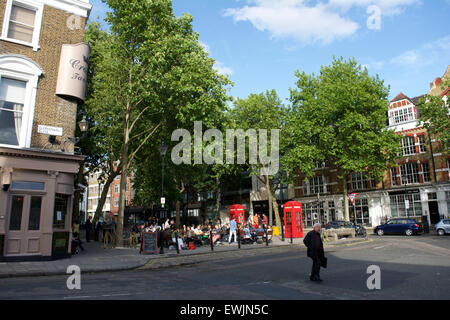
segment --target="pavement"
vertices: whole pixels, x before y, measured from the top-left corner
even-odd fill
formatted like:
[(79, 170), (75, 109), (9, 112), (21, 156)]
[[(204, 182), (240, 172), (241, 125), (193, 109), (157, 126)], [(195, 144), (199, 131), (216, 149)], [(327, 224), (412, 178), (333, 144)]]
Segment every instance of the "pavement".
[[(140, 254), (139, 248), (110, 248), (104, 249), (102, 243), (92, 241), (84, 244), (85, 251), (70, 258), (48, 261), (14, 262), (0, 262), (0, 278), (17, 277), (31, 277), (40, 276), (63, 275), (67, 275), (67, 268), (72, 265), (78, 266), (82, 273), (92, 273), (129, 270), (141, 268), (146, 269), (156, 269), (191, 264), (222, 259), (226, 255), (238, 256), (249, 251), (261, 250), (269, 252), (278, 248), (284, 248), (295, 247), (305, 249), (302, 240), (304, 239), (293, 239), (292, 244), (288, 237), (283, 241), (274, 235), (273, 240), (267, 247), (266, 244), (242, 245), (239, 250), (237, 243), (218, 245), (214, 247), (213, 253), (210, 246), (206, 246), (198, 247), (194, 250), (181, 250), (179, 254), (174, 250), (164, 250), (165, 254), (149, 255)], [(344, 239), (333, 242), (326, 243), (324, 248), (329, 248), (335, 246), (350, 245), (371, 240), (361, 238), (356, 238), (352, 239)]]
[[(268, 248), (257, 246), (253, 249), (238, 249), (232, 245), (229, 251), (198, 254), (176, 255), (154, 258), (139, 269), (121, 271), (83, 274), (80, 279), (80, 289), (71, 289), (66, 285), (71, 278), (67, 274), (44, 277), (23, 277), (5, 278), (0, 281), (0, 300), (18, 300), (22, 299), (43, 300), (160, 300), (183, 301), (165, 308), (162, 304), (157, 307), (164, 310), (166, 317), (180, 319), (180, 306), (186, 305), (185, 301), (212, 300), (232, 300), (239, 304), (252, 304), (246, 300), (256, 301), (260, 304), (268, 300), (450, 300), (450, 236), (442, 237), (431, 236), (369, 236), (369, 241), (326, 246), (325, 253), (328, 258), (328, 268), (321, 270), (322, 283), (316, 283), (309, 280), (311, 261), (307, 256), (304, 246), (294, 245), (274, 245)], [(379, 288), (375, 289), (369, 287), (368, 283), (373, 283), (371, 266), (379, 267)], [(214, 318), (223, 314), (225, 302), (214, 311)]]

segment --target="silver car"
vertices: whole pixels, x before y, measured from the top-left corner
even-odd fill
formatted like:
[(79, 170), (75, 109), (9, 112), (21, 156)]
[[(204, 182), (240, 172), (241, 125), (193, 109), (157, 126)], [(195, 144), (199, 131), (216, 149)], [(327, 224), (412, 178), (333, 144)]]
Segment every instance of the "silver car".
[(450, 219), (443, 219), (434, 226), (435, 230), (439, 236), (442, 236), (446, 234), (450, 234)]

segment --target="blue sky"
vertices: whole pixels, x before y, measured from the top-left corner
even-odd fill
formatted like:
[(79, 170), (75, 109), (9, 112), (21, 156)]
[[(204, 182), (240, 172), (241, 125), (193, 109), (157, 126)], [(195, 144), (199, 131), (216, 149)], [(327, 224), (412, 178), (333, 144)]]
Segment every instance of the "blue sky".
[[(333, 56), (354, 57), (361, 64), (367, 67), (372, 75), (378, 74), (391, 88), (390, 99), (402, 92), (411, 98), (428, 92), (430, 83), (437, 77), (442, 76), (450, 62), (450, 0), (245, 0), (173, 0), (174, 14), (190, 13), (194, 18), (194, 28), (212, 57), (217, 60), (216, 67), (220, 72), (229, 74), (235, 84), (230, 93), (235, 97), (245, 98), (251, 93), (258, 93), (275, 88), (283, 99), (289, 98), (289, 88), (296, 86), (294, 72), (298, 70), (318, 74), (321, 65), (330, 65)], [(99, 0), (90, 0), (93, 5), (91, 19), (103, 18), (108, 7)]]

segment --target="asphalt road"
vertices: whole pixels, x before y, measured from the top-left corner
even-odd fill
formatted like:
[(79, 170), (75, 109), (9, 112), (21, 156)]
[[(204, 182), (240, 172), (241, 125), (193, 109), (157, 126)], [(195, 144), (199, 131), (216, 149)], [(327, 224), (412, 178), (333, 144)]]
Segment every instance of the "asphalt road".
[[(326, 252), (329, 268), (321, 271), (323, 282), (319, 284), (309, 281), (311, 262), (303, 248), (282, 249), (264, 253), (260, 250), (252, 256), (241, 257), (237, 254), (220, 260), (161, 270), (143, 270), (81, 275), (81, 290), (68, 290), (66, 284), (68, 276), (62, 276), (2, 279), (0, 283), (0, 300), (19, 299), (92, 300), (128, 299), (137, 300), (143, 299), (184, 300), (257, 300), (278, 299), (285, 300), (348, 299), (352, 300), (367, 299), (450, 299), (450, 237), (422, 236), (409, 237), (401, 236), (387, 236), (381, 237), (371, 237), (372, 241), (356, 245), (330, 248)], [(381, 273), (381, 290), (369, 290), (366, 284), (368, 277), (367, 268), (372, 265), (379, 265)]]

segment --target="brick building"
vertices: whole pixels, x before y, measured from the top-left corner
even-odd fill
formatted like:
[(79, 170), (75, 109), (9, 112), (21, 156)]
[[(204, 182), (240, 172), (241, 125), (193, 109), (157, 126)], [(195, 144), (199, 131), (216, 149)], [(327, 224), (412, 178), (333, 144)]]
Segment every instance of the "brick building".
[(83, 157), (74, 153), (75, 133), (77, 121), (77, 107), (84, 100), (85, 79), (89, 50), (83, 42), (85, 24), (91, 8), (88, 0), (0, 0), (0, 9), (0, 179), (2, 188), (0, 192), (0, 260), (25, 259), (49, 259), (53, 257), (67, 255), (70, 249), (70, 242), (74, 176), (78, 172), (79, 164)]
[[(402, 136), (402, 143), (401, 158), (398, 162), (398, 167), (392, 168), (386, 172), (382, 181), (377, 182), (366, 172), (353, 173), (347, 177), (347, 185), (348, 193), (357, 193), (354, 206), (350, 205), (350, 220), (369, 225), (376, 226), (389, 217), (410, 217), (422, 220), (426, 220), (431, 224), (438, 222), (440, 218), (450, 216), (450, 156), (434, 151), (439, 149), (439, 142), (432, 137), (430, 146), (427, 130), (417, 122), (421, 112), (416, 105), (422, 96), (411, 98), (401, 93), (390, 102), (390, 108), (388, 113), (389, 123), (388, 127)], [(317, 163), (315, 176), (306, 182), (303, 176), (299, 176), (296, 184), (294, 200), (301, 202), (306, 226), (310, 226), (317, 221), (324, 223), (333, 220), (344, 220), (343, 180), (337, 178), (337, 171), (330, 163)], [(450, 78), (450, 66), (442, 78), (435, 79), (430, 85), (429, 95), (441, 95), (445, 101), (450, 93), (449, 87), (442, 91), (440, 86), (444, 78)]]

